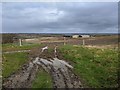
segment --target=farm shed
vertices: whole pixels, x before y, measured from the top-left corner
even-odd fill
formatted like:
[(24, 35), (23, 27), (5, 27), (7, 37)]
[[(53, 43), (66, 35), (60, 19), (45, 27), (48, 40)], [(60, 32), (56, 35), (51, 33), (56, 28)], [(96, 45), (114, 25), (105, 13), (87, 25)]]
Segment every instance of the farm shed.
[(78, 35), (72, 35), (72, 38), (78, 38), (80, 36)]
[(91, 36), (89, 35), (80, 35), (80, 37), (85, 38), (89, 38)]

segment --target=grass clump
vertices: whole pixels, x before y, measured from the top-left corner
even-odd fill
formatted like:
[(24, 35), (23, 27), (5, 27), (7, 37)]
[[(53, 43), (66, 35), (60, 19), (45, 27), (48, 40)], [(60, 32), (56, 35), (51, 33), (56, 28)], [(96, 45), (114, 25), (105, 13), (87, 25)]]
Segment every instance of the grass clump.
[(52, 88), (52, 81), (51, 77), (48, 73), (41, 69), (37, 74), (37, 75), (35, 79), (32, 83), (32, 88)]

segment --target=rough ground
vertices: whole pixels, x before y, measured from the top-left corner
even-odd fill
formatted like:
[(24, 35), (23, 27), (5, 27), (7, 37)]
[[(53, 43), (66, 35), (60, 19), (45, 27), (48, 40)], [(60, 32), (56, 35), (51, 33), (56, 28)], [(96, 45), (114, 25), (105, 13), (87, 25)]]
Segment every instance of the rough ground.
[(34, 62), (35, 63), (36, 63), (44, 68), (44, 70), (51, 74), (53, 79), (53, 87), (56, 88), (78, 88), (82, 87), (81, 84), (81, 83), (77, 76), (73, 73), (72, 74), (72, 70), (70, 69), (74, 68), (66, 62), (62, 60), (57, 59), (59, 58), (54, 58), (53, 60), (51, 59), (49, 60), (37, 57)]
[[(24, 65), (22, 69), (18, 72), (12, 75), (3, 81), (3, 88), (30, 88), (31, 86), (31, 84), (34, 79), (36, 75), (36, 73), (39, 69), (39, 67), (41, 67), (52, 76), (53, 82), (53, 88), (81, 88), (82, 86), (82, 85), (79, 79), (72, 71), (73, 67), (67, 62), (63, 60), (58, 59), (57, 56), (57, 47), (55, 47), (52, 54), (50, 56), (47, 54), (44, 54), (45, 50), (42, 54), (39, 49), (38, 52), (39, 50), (39, 54), (34, 57), (33, 58), (29, 63)], [(47, 55), (49, 56), (46, 56), (46, 59), (45, 56), (46, 55)]]
[(36, 72), (37, 72), (38, 68), (38, 66), (34, 65), (31, 61), (30, 63), (26, 65), (22, 68), (23, 69), (19, 71), (19, 72), (12, 75), (4, 81), (3, 82), (3, 88), (30, 88), (32, 80), (33, 81), (34, 80)]

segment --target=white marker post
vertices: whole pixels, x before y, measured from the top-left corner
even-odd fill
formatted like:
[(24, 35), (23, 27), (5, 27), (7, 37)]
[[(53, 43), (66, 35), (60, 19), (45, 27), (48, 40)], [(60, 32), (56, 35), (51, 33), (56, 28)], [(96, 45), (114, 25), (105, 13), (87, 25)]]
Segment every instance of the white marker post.
[(19, 39), (19, 43), (21, 47), (22, 45), (22, 39)]
[(64, 39), (64, 46), (66, 44), (65, 41), (65, 36)]

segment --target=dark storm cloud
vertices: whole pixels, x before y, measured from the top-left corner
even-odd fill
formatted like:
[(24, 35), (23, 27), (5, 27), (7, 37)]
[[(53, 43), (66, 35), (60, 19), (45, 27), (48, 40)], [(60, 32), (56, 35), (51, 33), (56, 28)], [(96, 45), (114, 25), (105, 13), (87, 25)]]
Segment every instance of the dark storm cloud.
[(118, 19), (118, 8), (117, 3), (112, 3), (114, 2), (108, 3), (109, 2), (95, 3), (72, 3), (68, 2), (60, 3), (61, 2), (57, 3), (53, 2), (55, 3), (4, 3), (3, 6), (3, 32), (20, 32), (27, 33), (31, 32), (47, 33), (45, 32), (52, 33), (69, 33), (73, 32), (78, 33), (116, 33), (118, 32), (117, 27), (118, 27), (117, 23)]

